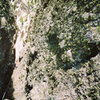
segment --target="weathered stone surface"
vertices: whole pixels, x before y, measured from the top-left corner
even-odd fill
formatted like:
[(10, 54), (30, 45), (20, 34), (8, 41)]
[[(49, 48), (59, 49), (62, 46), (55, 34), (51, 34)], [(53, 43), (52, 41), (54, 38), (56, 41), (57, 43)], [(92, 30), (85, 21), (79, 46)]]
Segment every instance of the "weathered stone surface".
[(100, 0), (93, 0), (89, 1), (85, 0), (44, 0), (46, 1), (40, 0), (36, 1), (36, 0), (29, 1), (29, 0), (25, 1), (25, 0), (20, 1), (16, 0), (11, 3), (13, 11), (15, 18), (15, 23), (17, 27), (15, 37), (15, 49), (16, 53), (15, 60), (16, 67), (13, 72), (12, 77), (9, 88), (7, 89), (6, 98), (13, 100), (99, 100), (100, 98), (100, 66), (100, 61), (99, 63), (100, 55), (100, 16)]

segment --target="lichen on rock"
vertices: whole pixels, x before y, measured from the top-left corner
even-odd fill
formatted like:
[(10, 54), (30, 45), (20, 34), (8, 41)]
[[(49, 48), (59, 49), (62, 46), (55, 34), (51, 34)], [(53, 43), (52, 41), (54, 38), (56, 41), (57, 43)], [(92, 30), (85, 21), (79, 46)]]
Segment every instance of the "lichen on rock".
[(100, 76), (100, 65), (99, 61), (100, 57), (100, 18), (100, 0), (89, 0), (91, 1), (83, 0), (36, 0), (23, 0), (19, 2), (19, 0), (11, 1), (13, 14), (15, 19), (16, 32), (13, 38), (15, 40), (14, 44), (15, 51), (16, 49), (15, 56), (15, 64), (16, 66), (13, 72), (10, 83), (5, 98), (16, 100), (99, 100), (100, 98), (100, 80), (99, 82)]

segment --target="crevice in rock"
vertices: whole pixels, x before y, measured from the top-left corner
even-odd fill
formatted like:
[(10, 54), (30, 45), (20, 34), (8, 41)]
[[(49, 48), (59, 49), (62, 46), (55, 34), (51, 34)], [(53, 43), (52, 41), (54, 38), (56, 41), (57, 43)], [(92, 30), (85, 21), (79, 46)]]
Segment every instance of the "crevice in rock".
[(30, 91), (33, 89), (33, 85), (30, 85), (28, 81), (29, 70), (30, 69), (26, 68), (26, 72), (27, 76), (26, 74), (26, 80), (25, 91), (27, 99), (28, 100), (32, 100), (30, 96), (29, 98)]
[(13, 46), (13, 37), (16, 32), (15, 27), (15, 22), (13, 14), (11, 12), (10, 5), (8, 0), (1, 0), (0, 3), (0, 39), (1, 37), (0, 42), (0, 58), (1, 56), (0, 61), (1, 59), (0, 64), (0, 100), (4, 100), (7, 90), (9, 84), (11, 80), (11, 78), (15, 65), (15, 54)]
[(32, 89), (33, 87), (33, 86), (28, 84), (28, 81), (25, 87), (25, 90), (27, 94), (28, 95)]
[(33, 62), (37, 57), (38, 53), (37, 51), (36, 51), (35, 50), (33, 55), (31, 52), (30, 56)]
[(98, 42), (92, 42), (88, 44), (88, 45), (90, 49), (89, 55), (87, 55), (85, 59), (88, 60), (89, 60), (93, 57), (94, 57), (98, 54), (100, 53), (99, 46), (100, 48), (100, 42), (96, 43)]
[[(1, 51), (3, 54), (3, 59), (0, 63), (0, 83), (1, 81), (0, 88), (0, 100), (3, 98), (5, 94), (10, 80), (11, 80), (11, 76), (13, 72), (15, 65), (15, 55), (12, 42), (11, 43), (11, 39), (15, 33), (15, 31), (13, 31), (13, 32), (10, 30), (9, 29), (9, 32), (7, 31), (6, 32), (6, 28), (2, 28), (4, 29), (0, 29), (1, 39), (2, 37), (1, 41), (1, 45), (2, 51)], [(11, 35), (12, 34), (13, 34), (12, 37), (9, 38), (9, 35), (10, 33), (8, 33), (11, 32), (12, 32)]]
[(30, 52), (29, 57), (28, 66), (31, 65), (34, 60), (38, 58), (37, 56), (38, 54), (37, 50), (36, 52), (35, 50), (33, 54), (31, 53)]
[(14, 100), (13, 93), (14, 91), (12, 78), (9, 83), (6, 91), (5, 98), (4, 99)]

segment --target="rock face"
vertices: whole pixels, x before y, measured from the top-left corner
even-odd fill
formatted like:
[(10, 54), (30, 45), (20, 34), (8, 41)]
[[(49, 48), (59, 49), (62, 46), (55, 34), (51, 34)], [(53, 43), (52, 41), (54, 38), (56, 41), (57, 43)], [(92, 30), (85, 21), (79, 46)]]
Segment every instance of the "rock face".
[[(0, 82), (6, 84), (0, 86), (1, 87), (0, 94), (5, 94), (4, 98), (12, 100), (100, 100), (100, 41), (100, 0), (89, 0), (91, 1), (85, 0), (43, 0), (17, 0), (13, 1), (9, 1), (10, 8), (9, 13), (9, 19), (12, 11), (13, 12), (11, 19), (15, 19), (11, 24), (5, 16), (1, 18), (1, 25), (5, 23), (4, 28), (8, 24), (13, 27), (17, 31), (7, 31), (7, 33), (4, 37), (1, 33), (6, 33), (0, 28), (1, 34), (0, 32), (1, 38), (1, 53), (0, 57), (4, 59), (5, 62), (1, 61), (0, 62), (2, 65), (0, 68), (5, 74), (0, 73)], [(7, 79), (7, 75), (9, 75), (9, 79), (5, 82), (4, 78)], [(10, 68), (6, 65), (11, 61)], [(12, 74), (12, 70), (12, 65), (15, 66)], [(15, 48), (15, 53), (11, 52)], [(4, 85), (4, 91), (1, 90)], [(1, 7), (3, 4), (1, 1)], [(5, 77), (2, 79), (2, 75)], [(13, 35), (9, 34), (13, 33)], [(7, 24), (6, 22), (7, 19)]]

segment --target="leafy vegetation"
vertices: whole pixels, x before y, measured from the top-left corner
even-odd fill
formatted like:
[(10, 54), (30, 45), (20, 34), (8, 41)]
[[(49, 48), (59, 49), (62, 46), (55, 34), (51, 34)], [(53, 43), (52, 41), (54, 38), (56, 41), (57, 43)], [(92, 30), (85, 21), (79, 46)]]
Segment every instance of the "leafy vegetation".
[[(68, 1), (65, 3), (58, 2), (55, 7), (55, 12), (52, 13), (53, 22), (55, 23), (53, 27), (50, 28), (48, 34), (47, 32), (49, 48), (55, 55), (56, 53), (57, 58), (57, 62), (59, 65), (59, 62), (61, 67), (61, 62), (62, 62), (66, 64), (66, 67), (71, 66), (77, 67), (77, 64), (79, 67), (81, 63), (85, 62), (91, 58), (92, 56), (92, 52), (96, 52), (91, 50), (93, 50), (91, 46), (93, 46), (92, 44), (90, 47), (89, 43), (90, 44), (92, 37), (93, 34), (92, 33), (88, 34), (92, 36), (88, 37), (87, 38), (87, 34), (90, 26), (91, 27), (93, 26), (89, 25), (90, 21), (92, 23), (99, 17), (97, 16), (93, 17), (88, 13), (92, 13), (91, 12), (97, 15), (97, 11), (94, 11), (94, 8), (97, 9), (99, 4), (99, 1), (97, 0), (92, 1), (94, 0), (89, 1), (85, 0), (82, 1), (78, 0), (74, 0), (72, 1)], [(70, 61), (66, 58), (65, 62), (61, 57), (64, 53), (66, 51), (67, 51), (69, 50), (73, 51), (71, 52), (74, 60)], [(63, 41), (65, 42), (63, 47), (60, 46), (62, 46), (61, 42)], [(70, 65), (70, 62), (72, 62), (70, 66), (69, 64), (68, 66), (68, 62)], [(96, 44), (94, 44), (95, 46), (96, 48)], [(93, 39), (92, 42), (94, 41)], [(68, 12), (69, 10), (69, 14)], [(85, 18), (86, 17), (88, 18)]]

